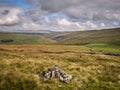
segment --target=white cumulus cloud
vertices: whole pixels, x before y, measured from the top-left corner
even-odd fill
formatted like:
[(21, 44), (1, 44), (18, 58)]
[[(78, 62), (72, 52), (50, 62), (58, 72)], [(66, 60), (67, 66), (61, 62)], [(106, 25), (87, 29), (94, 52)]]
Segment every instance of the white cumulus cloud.
[(19, 18), (18, 14), (22, 11), (20, 9), (14, 8), (0, 8), (0, 25), (4, 26), (8, 26), (16, 24), (19, 22)]

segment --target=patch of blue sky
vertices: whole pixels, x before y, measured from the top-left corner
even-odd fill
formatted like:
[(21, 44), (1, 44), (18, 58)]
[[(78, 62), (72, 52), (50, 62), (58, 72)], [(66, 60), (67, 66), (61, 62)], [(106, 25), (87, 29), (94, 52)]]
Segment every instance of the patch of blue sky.
[(51, 19), (62, 19), (63, 18), (68, 19), (69, 17), (63, 14), (59, 13), (53, 13), (51, 14), (41, 15), (40, 18), (43, 19), (47, 17)]
[(34, 5), (26, 3), (22, 0), (0, 0), (0, 2), (6, 3), (7, 4), (11, 4), (21, 8), (25, 8), (23, 9), (34, 7)]
[(17, 5), (22, 8), (28, 8), (35, 7), (31, 4), (24, 3), (24, 1), (22, 0), (18, 0), (18, 1)]

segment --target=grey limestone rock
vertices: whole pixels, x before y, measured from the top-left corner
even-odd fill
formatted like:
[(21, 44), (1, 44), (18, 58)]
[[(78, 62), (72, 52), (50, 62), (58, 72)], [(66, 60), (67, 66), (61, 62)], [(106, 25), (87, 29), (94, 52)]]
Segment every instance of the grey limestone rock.
[(43, 76), (44, 80), (47, 80), (51, 78), (56, 78), (61, 81), (67, 83), (68, 83), (72, 80), (72, 76), (66, 73), (66, 72), (59, 68), (59, 66), (55, 65), (55, 67), (51, 69), (50, 68), (46, 74), (45, 72)]

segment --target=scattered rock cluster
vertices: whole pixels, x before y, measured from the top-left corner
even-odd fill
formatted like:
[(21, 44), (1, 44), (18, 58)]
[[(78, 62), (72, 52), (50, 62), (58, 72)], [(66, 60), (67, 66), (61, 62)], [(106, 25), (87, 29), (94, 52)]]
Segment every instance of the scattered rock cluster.
[(72, 76), (68, 74), (64, 71), (59, 68), (59, 66), (55, 65), (55, 67), (50, 69), (49, 69), (47, 73), (43, 72), (43, 76), (44, 80), (47, 80), (51, 78), (56, 78), (61, 81), (67, 83), (68, 83), (72, 80)]

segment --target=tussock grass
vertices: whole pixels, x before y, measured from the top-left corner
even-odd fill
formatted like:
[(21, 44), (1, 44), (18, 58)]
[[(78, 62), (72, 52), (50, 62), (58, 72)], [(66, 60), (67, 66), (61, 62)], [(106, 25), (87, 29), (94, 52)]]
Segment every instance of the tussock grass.
[[(91, 50), (87, 47), (81, 46), (74, 46), (54, 45), (53, 46), (47, 45), (38, 45), (34, 46), (30, 45), (29, 46), (25, 45), (19, 46), (21, 45), (16, 46), (12, 45), (13, 46), (2, 45), (0, 50), (0, 90), (119, 90), (120, 86), (120, 58), (119, 56), (112, 56), (100, 54), (79, 53), (81, 51), (88, 52)], [(58, 80), (54, 78), (49, 79), (51, 80), (44, 81), (40, 74), (37, 74), (44, 71), (47, 71), (49, 67), (50, 68), (55, 67), (53, 66), (57, 64), (65, 71), (73, 76), (73, 80), (68, 84), (63, 83)], [(78, 53), (74, 53), (77, 52), (79, 52)]]

